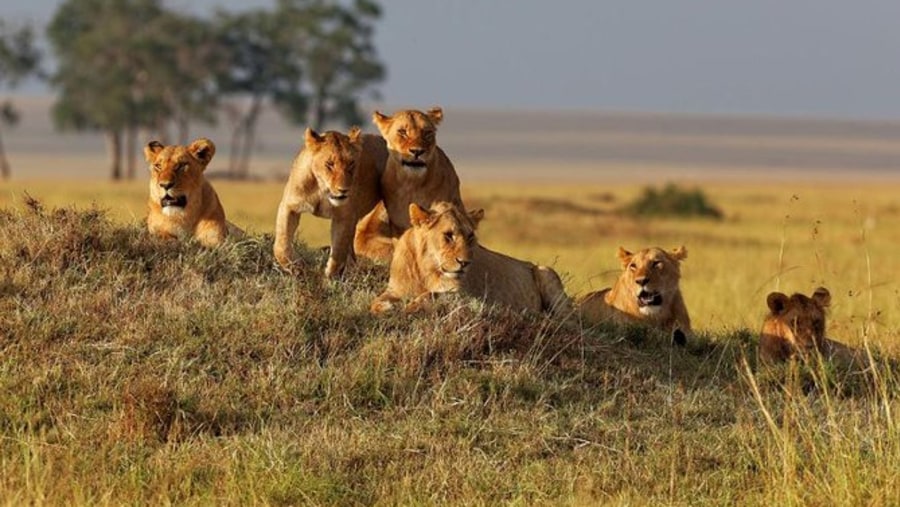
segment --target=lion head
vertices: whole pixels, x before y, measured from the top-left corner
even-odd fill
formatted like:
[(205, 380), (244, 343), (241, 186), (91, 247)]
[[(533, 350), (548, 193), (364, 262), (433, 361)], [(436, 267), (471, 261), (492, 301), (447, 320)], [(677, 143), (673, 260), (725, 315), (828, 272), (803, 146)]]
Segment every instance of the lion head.
[(467, 213), (454, 204), (442, 201), (434, 204), (429, 211), (414, 203), (410, 205), (409, 210), (415, 250), (421, 255), (419, 261), (426, 264), (419, 268), (434, 273), (439, 273), (441, 281), (452, 289), (458, 287), (472, 260), (473, 250), (477, 243), (475, 231), (485, 212), (480, 209)]
[(373, 115), (373, 121), (386, 141), (392, 159), (411, 172), (422, 172), (429, 166), (433, 159), (436, 147), (436, 130), (443, 117), (442, 108), (434, 107), (426, 113), (415, 110), (398, 111), (391, 117), (375, 111)]
[(826, 321), (826, 310), (830, 305), (831, 297), (829, 291), (823, 287), (819, 287), (813, 293), (811, 297), (798, 293), (788, 296), (779, 292), (772, 292), (767, 297), (767, 304), (770, 312), (765, 321), (764, 328), (764, 334), (784, 341), (800, 349), (820, 348), (826, 341), (825, 337)]
[(144, 149), (145, 158), (149, 164), (151, 173), (150, 186), (150, 197), (161, 205), (163, 214), (170, 216), (184, 213), (185, 209), (192, 204), (193, 195), (202, 185), (204, 180), (203, 173), (215, 154), (215, 144), (209, 139), (199, 138), (187, 146), (173, 145), (166, 146), (157, 141), (151, 141)]
[(646, 316), (653, 316), (661, 312), (663, 306), (671, 303), (666, 300), (673, 298), (679, 290), (680, 272), (680, 262), (687, 257), (687, 250), (682, 246), (669, 251), (655, 247), (642, 249), (636, 253), (630, 252), (619, 246), (618, 254), (623, 270), (619, 280), (635, 299), (639, 313)]
[(326, 192), (329, 203), (336, 208), (345, 204), (350, 196), (356, 163), (360, 156), (361, 150), (360, 128), (352, 127), (347, 135), (338, 132), (330, 131), (320, 134), (309, 128), (305, 131), (305, 148), (312, 156), (312, 171), (320, 188)]

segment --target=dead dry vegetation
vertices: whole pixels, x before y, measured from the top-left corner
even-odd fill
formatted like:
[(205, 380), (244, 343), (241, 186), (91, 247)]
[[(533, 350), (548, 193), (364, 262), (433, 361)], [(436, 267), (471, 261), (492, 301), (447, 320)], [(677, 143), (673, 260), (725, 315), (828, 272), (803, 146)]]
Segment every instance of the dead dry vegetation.
[(342, 282), (326, 283), (320, 278), (325, 252), (299, 247), (304, 274), (292, 278), (274, 267), (271, 235), (259, 235), (212, 250), (151, 238), (140, 223), (116, 224), (98, 209), (47, 209), (32, 199), (25, 207), (0, 209), (0, 497), (6, 504), (489, 504), (700, 503), (783, 504), (890, 504), (900, 498), (897, 382), (885, 360), (874, 358), (867, 372), (842, 372), (828, 364), (794, 365), (760, 373), (755, 364), (755, 335), (743, 330), (699, 337), (686, 348), (672, 348), (665, 338), (630, 328), (586, 328), (512, 313), (449, 297), (430, 315), (373, 319), (366, 310), (387, 279), (385, 268), (359, 263)]

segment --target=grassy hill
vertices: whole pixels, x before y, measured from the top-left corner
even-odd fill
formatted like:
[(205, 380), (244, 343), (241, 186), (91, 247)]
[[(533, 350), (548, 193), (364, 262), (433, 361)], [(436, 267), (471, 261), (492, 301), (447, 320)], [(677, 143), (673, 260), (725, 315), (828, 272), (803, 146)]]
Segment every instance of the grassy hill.
[(862, 504), (892, 504), (900, 497), (900, 451), (898, 381), (880, 361), (867, 374), (836, 372), (830, 365), (796, 366), (762, 372), (755, 367), (755, 335), (743, 329), (700, 336), (686, 348), (673, 348), (665, 338), (634, 329), (585, 329), (448, 298), (430, 315), (376, 319), (367, 315), (368, 304), (387, 280), (384, 268), (360, 263), (345, 281), (325, 284), (319, 275), (326, 255), (317, 249), (299, 248), (307, 269), (300, 277), (290, 277), (274, 268), (270, 235), (260, 235), (213, 250), (150, 238), (139, 223), (114, 222), (98, 209), (48, 209), (31, 199), (25, 207), (0, 210), (0, 491), (6, 504), (496, 504)]

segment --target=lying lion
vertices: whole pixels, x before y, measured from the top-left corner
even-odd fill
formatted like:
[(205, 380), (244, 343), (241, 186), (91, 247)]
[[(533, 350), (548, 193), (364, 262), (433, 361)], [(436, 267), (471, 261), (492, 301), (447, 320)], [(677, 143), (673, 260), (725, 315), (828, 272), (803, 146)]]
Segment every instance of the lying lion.
[(383, 202), (358, 224), (354, 246), (358, 254), (375, 260), (390, 261), (393, 247), (392, 239), (398, 238), (410, 225), (409, 207), (412, 202), (426, 209), (439, 201), (447, 201), (462, 207), (459, 179), (450, 160), (436, 142), (436, 131), (443, 118), (442, 108), (435, 107), (427, 112), (412, 110), (397, 111), (392, 117), (376, 111), (373, 115), (373, 120), (387, 144), (389, 154), (380, 183)]
[(150, 141), (143, 150), (150, 167), (150, 175), (147, 225), (150, 233), (165, 238), (193, 238), (206, 247), (219, 245), (229, 234), (240, 235), (243, 231), (226, 221), (224, 210), (215, 191), (203, 174), (215, 153), (215, 144), (208, 139), (201, 138), (186, 146), (173, 145), (165, 146), (157, 141)]
[(414, 203), (409, 206), (411, 226), (397, 241), (390, 268), (390, 277), (387, 289), (372, 302), (371, 312), (376, 314), (392, 310), (401, 300), (413, 298), (404, 310), (413, 311), (421, 307), (434, 294), (458, 291), (490, 303), (503, 305), (516, 310), (547, 311), (567, 318), (571, 313), (570, 301), (565, 293), (559, 276), (550, 268), (515, 259), (490, 250), (479, 245), (474, 232), (483, 215), (483, 209), (466, 213), (458, 205), (440, 201), (427, 210)]
[(331, 219), (331, 248), (324, 275), (330, 278), (339, 275), (353, 254), (353, 240), (357, 222), (376, 206), (380, 199), (379, 180), (387, 155), (384, 141), (378, 136), (360, 134), (359, 128), (352, 128), (348, 135), (332, 131), (320, 134), (311, 129), (305, 131), (305, 146), (296, 157), (278, 209), (275, 228), (274, 257), (285, 270), (292, 271), (294, 263), (293, 239), (303, 212), (316, 216)]
[(831, 302), (830, 292), (825, 287), (818, 287), (810, 297), (798, 293), (788, 296), (779, 292), (772, 292), (767, 297), (767, 304), (770, 311), (765, 318), (760, 338), (759, 355), (763, 361), (772, 362), (784, 361), (795, 356), (808, 357), (810, 353), (816, 351), (827, 359), (836, 359), (844, 361), (858, 361), (862, 359), (860, 352), (826, 337), (826, 312)]
[(688, 256), (684, 246), (668, 251), (658, 248), (646, 248), (635, 253), (619, 248), (618, 255), (623, 270), (613, 287), (587, 294), (578, 301), (579, 312), (586, 323), (592, 325), (609, 321), (619, 323), (645, 323), (672, 334), (674, 341), (683, 346), (686, 342), (686, 335), (691, 333), (690, 319), (680, 289), (680, 262)]

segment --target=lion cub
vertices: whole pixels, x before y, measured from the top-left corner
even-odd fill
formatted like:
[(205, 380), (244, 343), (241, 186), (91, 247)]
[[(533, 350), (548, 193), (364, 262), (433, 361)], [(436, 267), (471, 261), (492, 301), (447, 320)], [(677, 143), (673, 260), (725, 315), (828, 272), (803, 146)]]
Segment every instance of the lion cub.
[(203, 173), (215, 154), (215, 144), (208, 139), (199, 138), (187, 146), (174, 145), (166, 146), (157, 141), (150, 141), (143, 150), (150, 169), (148, 212), (147, 225), (150, 233), (165, 238), (183, 238), (192, 237), (206, 247), (219, 245), (229, 234), (240, 235), (242, 231), (226, 221), (224, 210), (213, 187), (205, 178)]
[(410, 225), (409, 207), (412, 202), (427, 209), (440, 200), (462, 206), (459, 179), (452, 163), (436, 142), (436, 131), (443, 118), (442, 108), (436, 107), (426, 112), (411, 110), (398, 111), (391, 117), (376, 111), (373, 115), (373, 121), (386, 142), (389, 154), (380, 183), (383, 203), (362, 220), (357, 228), (355, 243), (357, 253), (376, 260), (386, 261), (390, 259), (393, 247), (391, 239), (399, 237)]
[(668, 251), (658, 248), (645, 248), (633, 254), (620, 246), (617, 254), (623, 268), (613, 287), (587, 294), (578, 303), (580, 313), (585, 322), (592, 325), (607, 321), (622, 323), (645, 323), (671, 333), (675, 342), (680, 345), (686, 344), (686, 335), (691, 333), (690, 318), (679, 286), (680, 278), (680, 262), (688, 256), (684, 246)]
[(481, 209), (467, 213), (453, 203), (439, 202), (427, 210), (414, 203), (409, 205), (411, 227), (404, 232), (397, 242), (390, 267), (390, 277), (387, 289), (373, 301), (370, 312), (378, 314), (393, 309), (396, 303), (406, 298), (414, 298), (404, 310), (414, 311), (427, 302), (433, 294), (458, 291), (493, 304), (499, 304), (516, 310), (547, 311), (567, 318), (572, 312), (569, 299), (565, 293), (560, 278), (551, 268), (512, 258), (480, 246), (474, 232), (484, 213)]
[(293, 239), (302, 213), (307, 212), (319, 217), (331, 219), (331, 248), (324, 275), (330, 278), (339, 275), (353, 254), (353, 239), (357, 222), (381, 200), (378, 179), (383, 170), (387, 152), (384, 141), (378, 136), (360, 134), (360, 129), (354, 126), (347, 135), (332, 131), (320, 134), (308, 128), (305, 133), (305, 146), (296, 157), (278, 209), (275, 228), (274, 257), (284, 269), (291, 271), (294, 263)]
[(770, 362), (784, 361), (796, 355), (806, 357), (811, 351), (816, 351), (826, 358), (853, 362), (861, 359), (858, 352), (845, 345), (827, 338), (825, 334), (826, 326), (826, 312), (831, 302), (831, 295), (825, 287), (818, 287), (810, 297), (798, 293), (788, 296), (779, 292), (772, 292), (767, 297), (769, 312), (764, 321), (759, 343), (759, 355), (762, 360)]

